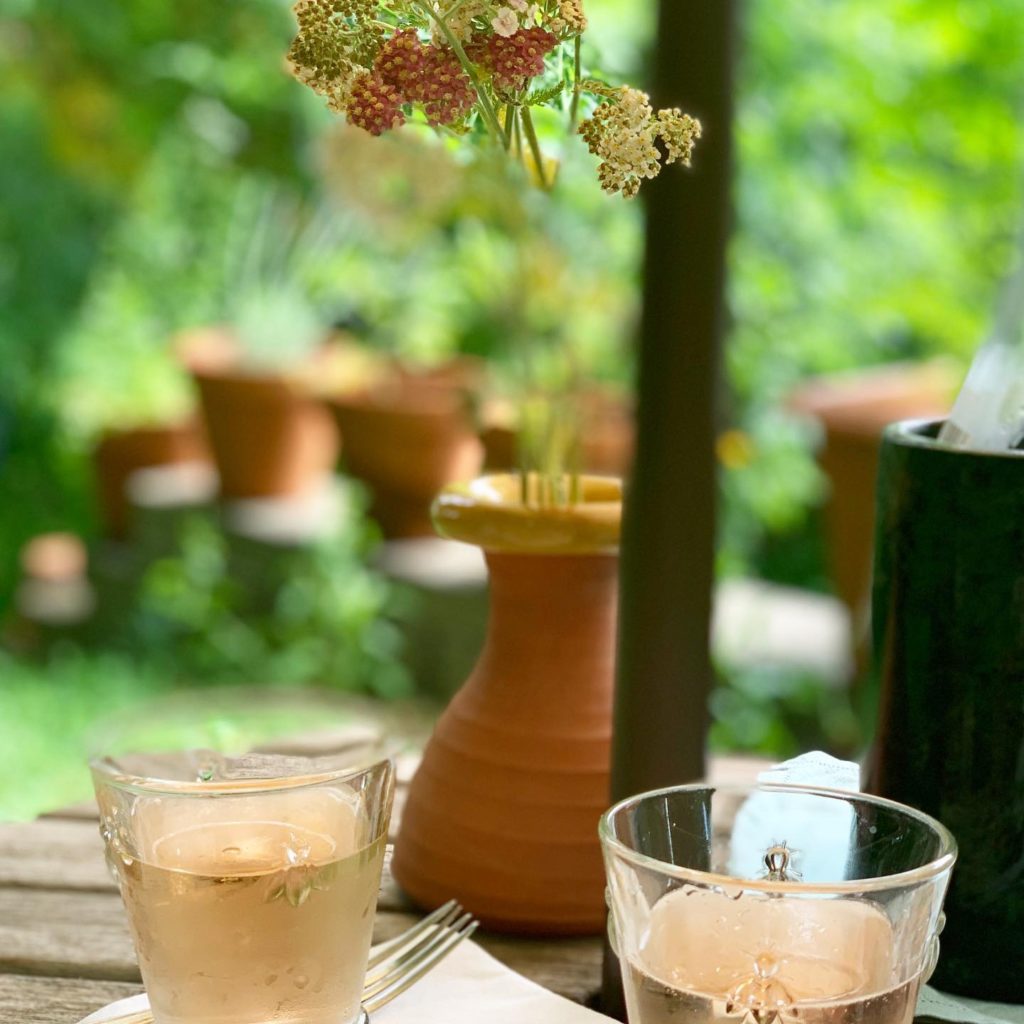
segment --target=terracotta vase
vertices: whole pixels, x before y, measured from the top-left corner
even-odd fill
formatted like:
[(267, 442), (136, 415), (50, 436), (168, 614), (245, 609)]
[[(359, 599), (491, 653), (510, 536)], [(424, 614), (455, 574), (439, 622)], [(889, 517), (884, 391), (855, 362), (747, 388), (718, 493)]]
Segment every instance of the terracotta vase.
[(621, 484), (614, 480), (584, 478), (580, 504), (569, 508), (535, 509), (518, 504), (518, 477), (496, 475), (444, 492), (434, 512), (442, 535), (484, 547), (491, 577), (491, 615), (484, 649), (471, 676), (440, 719), (410, 789), (394, 857), (394, 876), (414, 901), (430, 909), (455, 896), (489, 928), (508, 932), (569, 935), (599, 933), (605, 924), (604, 876), (596, 826), (608, 803), (616, 621)]
[(219, 474), (221, 496), (228, 499), (296, 496), (311, 490), (335, 466), (340, 442), (330, 415), (294, 381), (284, 375), (247, 373), (235, 367), (193, 367), (193, 376), (198, 388), (208, 437)]
[(176, 424), (109, 431), (100, 440), (92, 454), (97, 483), (98, 497), (104, 532), (109, 538), (122, 539), (128, 534), (130, 526), (130, 508), (125, 490), (128, 479), (136, 470), (208, 459), (208, 454), (198, 425), (192, 421)]
[(371, 512), (388, 538), (426, 536), (434, 533), (429, 511), (434, 497), (448, 483), (471, 479), (480, 471), (483, 455), (482, 446), (475, 434), (467, 408), (464, 378), (450, 370), (444, 375), (417, 377), (401, 373), (378, 388), (334, 396), (328, 401), (345, 443), (344, 467), (349, 474), (365, 483), (371, 492)]

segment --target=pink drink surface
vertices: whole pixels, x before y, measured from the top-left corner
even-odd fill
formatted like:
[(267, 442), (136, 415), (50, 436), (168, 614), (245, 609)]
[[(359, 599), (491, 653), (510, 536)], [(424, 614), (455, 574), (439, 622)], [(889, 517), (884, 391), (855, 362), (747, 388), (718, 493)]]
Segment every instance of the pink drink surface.
[(752, 1024), (911, 1024), (922, 977), (901, 977), (890, 923), (882, 912), (870, 904), (857, 900), (733, 899), (718, 893), (681, 890), (662, 899), (653, 909), (647, 935), (639, 954), (626, 965), (625, 977), (631, 1024), (706, 1024), (743, 1021)]
[(371, 938), (386, 837), (368, 843), (368, 830), (352, 794), (342, 788), (208, 799), (162, 798), (140, 801), (135, 812), (141, 858), (114, 858), (144, 980), (157, 1024), (351, 1024), (357, 1017)]

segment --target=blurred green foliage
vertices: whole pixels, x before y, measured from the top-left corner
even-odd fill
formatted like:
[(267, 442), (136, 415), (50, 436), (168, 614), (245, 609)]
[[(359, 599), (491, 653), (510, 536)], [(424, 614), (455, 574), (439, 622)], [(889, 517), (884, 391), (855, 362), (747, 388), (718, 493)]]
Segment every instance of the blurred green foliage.
[(365, 564), (375, 534), (359, 511), (346, 513), (346, 525), (320, 541), (277, 556), (265, 546), (256, 546), (245, 559), (234, 556), (223, 531), (207, 518), (198, 516), (184, 522), (177, 552), (155, 561), (147, 568), (127, 633), (121, 638), (129, 650), (144, 651), (147, 665), (180, 682), (326, 685), (340, 691), (369, 693), (386, 699), (410, 695), (411, 682), (401, 663), (400, 635), (391, 618), (397, 597), (391, 584)]
[(125, 708), (136, 707), (146, 699), (163, 691), (167, 685), (135, 664), (115, 656), (85, 657), (73, 652), (56, 656), (45, 668), (19, 661), (0, 652), (0, 673), (4, 682), (0, 689), (0, 821), (33, 816), (61, 801), (70, 802), (89, 797), (88, 774), (82, 769), (90, 753), (87, 737), (89, 728), (102, 717)]
[(67, 649), (55, 653), (45, 666), (0, 655), (0, 821), (30, 819), (48, 810), (91, 799), (92, 787), (86, 766), (90, 757), (132, 750), (166, 750), (196, 748), (235, 752), (278, 739), (365, 721), (365, 710), (356, 702), (286, 687), (204, 689), (201, 694), (173, 692), (166, 675), (119, 655), (87, 655)]
[[(808, 515), (823, 491), (807, 456), (811, 441), (778, 413), (780, 405), (803, 376), (943, 353), (967, 361), (984, 332), (1021, 218), (1024, 165), (1020, 119), (1024, 87), (1024, 1), (981, 4), (965, 0), (754, 0), (745, 5), (737, 130), (738, 151), (737, 228), (732, 251), (731, 299), (733, 327), (726, 356), (732, 400), (728, 418), (750, 437), (749, 456), (726, 473), (723, 561), (728, 570), (759, 570), (786, 535), (809, 538)], [(821, 579), (820, 569), (795, 581), (813, 584)]]
[[(228, 168), (256, 170), (295, 181), (308, 179), (305, 159), (312, 130), (327, 118), (286, 75), (281, 56), (292, 32), (289, 8), (276, 0), (215, 4), (192, 0), (166, 5), (143, 0), (101, 0), (83, 5), (51, 0), (15, 0), (0, 11), (0, 151), (18, 156), (0, 166), (0, 362), (0, 484), (7, 499), (0, 521), (0, 606), (11, 591), (17, 547), (33, 532), (59, 528), (89, 531), (91, 499), (76, 437), (66, 437), (58, 415), (55, 379), (76, 356), (65, 351), (109, 238), (145, 180), (148, 164), (176, 136)], [(185, 301), (185, 296), (160, 274), (176, 239), (144, 237), (121, 273), (149, 275), (166, 302)], [(182, 212), (182, 231), (194, 231), (203, 220), (189, 220), (189, 176), (179, 176), (172, 187)], [(130, 284), (120, 287), (129, 310), (135, 298)], [(121, 286), (113, 281), (103, 302)]]
[[(0, 151), (17, 155), (0, 166), (0, 609), (14, 590), (16, 549), (32, 534), (49, 529), (93, 532), (87, 443), (109, 421), (173, 415), (191, 401), (187, 383), (165, 355), (169, 331), (217, 316), (226, 228), (239, 180), (272, 180), (310, 194), (321, 178), (362, 227), (331, 268), (382, 345), (407, 357), (428, 360), (456, 351), (501, 357), (520, 336), (542, 338), (602, 379), (628, 380), (642, 210), (600, 197), (578, 153), (564, 162), (558, 205), (540, 211), (467, 172), (455, 194), (422, 163), (412, 175), (383, 157), (393, 140), (361, 140), (324, 159), (323, 138), (333, 121), (316, 98), (289, 78), (281, 61), (294, 27), (283, 0), (156, 3), (151, 0), (9, 0), (0, 11)], [(808, 432), (781, 409), (787, 396), (805, 375), (945, 352), (966, 362), (985, 325), (1021, 214), (1021, 102), (1024, 85), (1024, 0), (749, 0), (744, 6), (737, 125), (737, 229), (733, 245), (726, 433), (719, 447), (724, 495), (720, 569), (825, 586), (814, 515), (824, 493)], [(361, 678), (362, 670), (324, 649), (323, 635), (350, 629), (368, 642), (367, 664), (393, 665), (392, 641), (373, 624), (386, 599), (369, 576), (343, 594), (339, 582), (364, 556), (358, 531), (299, 575), (269, 617), (254, 627), (241, 615), (218, 538), (197, 531), (177, 556), (153, 567), (140, 619), (165, 670), (173, 652), (194, 676), (241, 678), (255, 664), (285, 678)], [(729, 745), (784, 753), (808, 739), (813, 721), (837, 744), (848, 742), (850, 720), (842, 701), (801, 679), (756, 675), (732, 678), (715, 699), (716, 739)], [(134, 693), (130, 668), (73, 661), (54, 665), (47, 714), (18, 703), (36, 685), (7, 660), (0, 667), (14, 720), (42, 724), (62, 698), (72, 719), (103, 698)], [(642, 80), (654, 6), (649, 0), (589, 0), (595, 69)], [(150, 671), (142, 667), (136, 688), (148, 692)], [(384, 671), (385, 693), (402, 684)]]
[(786, 758), (814, 749), (824, 749), (836, 756), (856, 758), (861, 752), (865, 732), (850, 691), (809, 674), (777, 667), (738, 671), (722, 666), (723, 675), (711, 698), (710, 707), (712, 722), (708, 741), (712, 750), (727, 753), (740, 752)]

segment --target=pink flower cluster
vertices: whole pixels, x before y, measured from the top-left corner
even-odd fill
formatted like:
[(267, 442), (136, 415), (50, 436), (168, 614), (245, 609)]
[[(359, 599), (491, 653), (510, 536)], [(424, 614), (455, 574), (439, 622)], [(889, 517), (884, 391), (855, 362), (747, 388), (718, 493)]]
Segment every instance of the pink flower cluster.
[(397, 33), (385, 42), (374, 63), (372, 71), (360, 76), (354, 83), (347, 110), (351, 122), (375, 135), (400, 125), (406, 120), (401, 108), (404, 103), (415, 102), (422, 104), (429, 123), (436, 126), (453, 124), (468, 114), (475, 103), (476, 93), (454, 52), (448, 47), (423, 44), (414, 30), (408, 29)]
[(495, 86), (501, 90), (514, 91), (525, 88), (528, 80), (542, 74), (545, 69), (545, 58), (558, 44), (557, 35), (537, 26), (520, 30), (509, 36), (494, 34), (473, 42), (467, 51), (470, 59), (490, 71)]
[(476, 92), (453, 50), (447, 46), (424, 45), (414, 30), (408, 29), (394, 35), (384, 44), (375, 62), (374, 69), (383, 81), (396, 87), (408, 101), (422, 103), (430, 125), (449, 125), (468, 115), (476, 100)]
[(352, 83), (345, 109), (350, 123), (364, 129), (374, 136), (380, 136), (386, 131), (398, 127), (404, 123), (405, 117), (402, 108), (403, 99), (394, 86), (384, 82), (377, 76), (369, 72), (365, 72), (356, 77)]

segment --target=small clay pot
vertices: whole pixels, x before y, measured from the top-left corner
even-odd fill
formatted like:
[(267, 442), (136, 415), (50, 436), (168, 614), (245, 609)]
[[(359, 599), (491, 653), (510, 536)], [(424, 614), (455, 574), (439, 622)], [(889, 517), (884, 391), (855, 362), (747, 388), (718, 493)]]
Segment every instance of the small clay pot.
[(196, 461), (207, 461), (209, 456), (197, 422), (187, 421), (179, 424), (142, 427), (109, 431), (100, 440), (93, 453), (93, 464), (96, 476), (100, 510), (105, 536), (122, 540), (130, 530), (130, 509), (125, 488), (128, 479), (136, 470)]
[(371, 492), (371, 512), (388, 538), (427, 536), (434, 533), (429, 511), (434, 497), (447, 483), (474, 478), (482, 463), (483, 449), (474, 432), (461, 379), (457, 384), (438, 377), (416, 377), (405, 375), (394, 378), (384, 387), (330, 398), (329, 403), (345, 444), (344, 467), (349, 474), (365, 483)]
[(395, 877), (414, 901), (430, 909), (455, 896), (490, 929), (526, 934), (598, 934), (605, 924), (604, 875), (596, 825), (608, 804), (617, 600), (617, 554), (621, 513), (621, 484), (614, 480), (582, 478), (579, 504), (565, 508), (527, 508), (519, 502), (520, 480), (513, 476), (495, 476), (444, 492), (436, 507), (437, 528), (446, 537), (483, 546), (490, 572), (491, 617), (484, 649), (471, 676), (440, 719), (409, 791), (393, 865)]
[(287, 375), (249, 373), (237, 367), (193, 367), (193, 376), (198, 388), (208, 437), (220, 478), (220, 495), (226, 499), (296, 496), (311, 491), (336, 462), (339, 446), (337, 432), (329, 414)]

